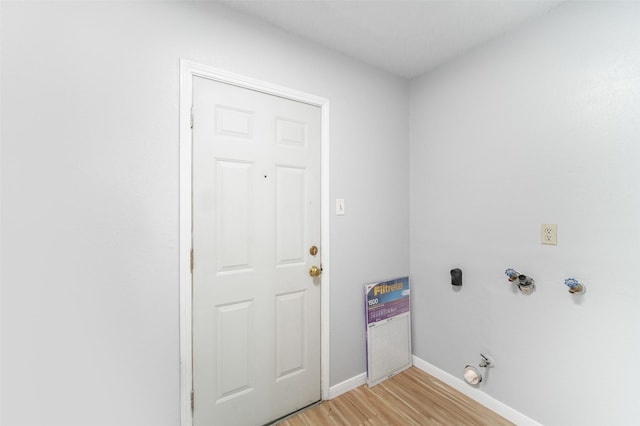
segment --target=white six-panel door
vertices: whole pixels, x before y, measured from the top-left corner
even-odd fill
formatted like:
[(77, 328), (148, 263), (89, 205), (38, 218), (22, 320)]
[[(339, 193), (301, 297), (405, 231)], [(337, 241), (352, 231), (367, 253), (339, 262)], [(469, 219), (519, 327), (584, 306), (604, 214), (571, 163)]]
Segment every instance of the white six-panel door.
[(320, 129), (321, 113), (319, 107), (195, 76), (193, 83), (193, 139), (192, 216), (194, 261), (192, 299), (194, 425), (263, 425), (320, 399), (320, 278), (312, 278), (308, 272), (312, 265), (320, 266), (320, 253), (311, 255), (310, 246), (320, 246)]

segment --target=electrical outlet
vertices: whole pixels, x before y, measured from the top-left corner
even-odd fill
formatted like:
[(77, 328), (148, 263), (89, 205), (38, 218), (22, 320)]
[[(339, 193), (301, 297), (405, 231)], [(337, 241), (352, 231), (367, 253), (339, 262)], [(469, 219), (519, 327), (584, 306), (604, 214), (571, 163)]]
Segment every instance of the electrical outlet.
[(541, 243), (549, 245), (557, 245), (557, 224), (543, 224), (541, 230)]
[(336, 215), (344, 215), (345, 213), (345, 206), (344, 199), (336, 199)]

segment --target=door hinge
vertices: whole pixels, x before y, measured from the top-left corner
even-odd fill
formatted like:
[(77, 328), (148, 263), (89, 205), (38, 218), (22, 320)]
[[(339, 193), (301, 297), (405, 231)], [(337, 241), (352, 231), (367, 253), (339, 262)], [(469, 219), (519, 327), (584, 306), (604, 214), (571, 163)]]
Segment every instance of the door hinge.
[(194, 394), (194, 390), (191, 390), (190, 398), (191, 410), (192, 414), (194, 410), (194, 403), (195, 399)]
[(193, 249), (191, 249), (190, 254), (190, 269), (191, 273), (193, 273), (194, 265), (194, 254)]
[(192, 105), (190, 113), (190, 126), (193, 130), (194, 124), (194, 109)]

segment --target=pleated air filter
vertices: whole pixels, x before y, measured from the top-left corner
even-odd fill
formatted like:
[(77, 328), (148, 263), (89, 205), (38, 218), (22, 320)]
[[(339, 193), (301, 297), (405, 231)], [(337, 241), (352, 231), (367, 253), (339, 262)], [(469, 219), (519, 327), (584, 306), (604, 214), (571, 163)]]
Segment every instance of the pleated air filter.
[(410, 292), (408, 276), (394, 280), (370, 284), (365, 286), (367, 337), (367, 386), (372, 386), (412, 366), (411, 345)]

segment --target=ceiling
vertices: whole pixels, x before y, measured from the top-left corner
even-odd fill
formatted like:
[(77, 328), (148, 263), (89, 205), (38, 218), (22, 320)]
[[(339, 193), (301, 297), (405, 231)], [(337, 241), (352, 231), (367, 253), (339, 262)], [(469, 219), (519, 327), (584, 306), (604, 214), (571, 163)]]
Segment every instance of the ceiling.
[(217, 0), (238, 11), (256, 17), (292, 34), (305, 38), (405, 78), (415, 77), (434, 68), (459, 54), (513, 29), (524, 22), (535, 18), (558, 6), (563, 1), (501, 0), (259, 0)]

